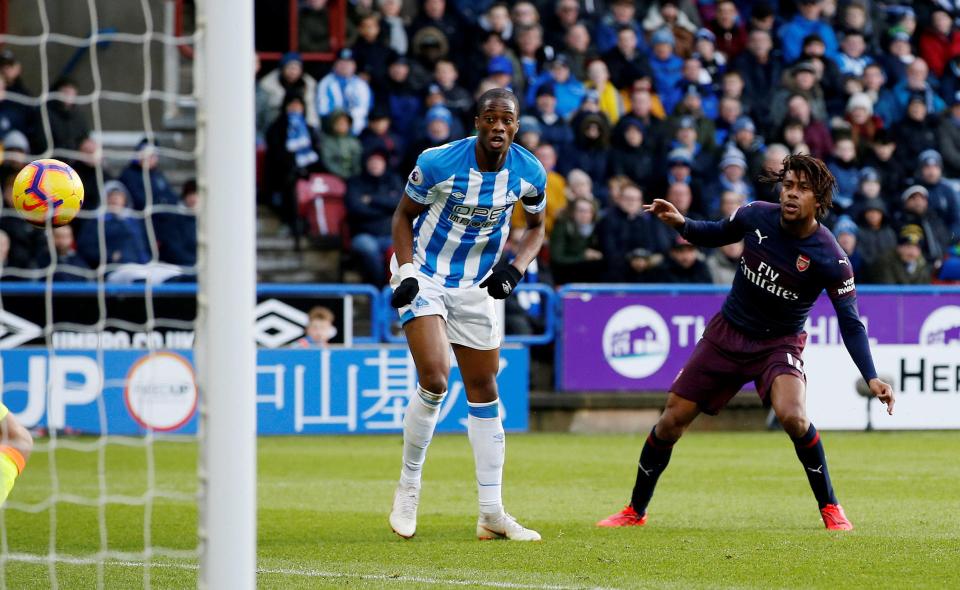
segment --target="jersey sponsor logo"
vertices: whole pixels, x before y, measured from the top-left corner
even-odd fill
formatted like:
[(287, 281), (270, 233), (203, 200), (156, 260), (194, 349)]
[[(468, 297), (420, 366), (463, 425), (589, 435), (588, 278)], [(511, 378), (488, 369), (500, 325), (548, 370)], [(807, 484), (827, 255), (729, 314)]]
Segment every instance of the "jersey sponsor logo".
[(803, 272), (809, 268), (810, 264), (810, 258), (804, 255), (800, 254), (796, 261), (796, 267), (798, 271)]
[(409, 182), (414, 185), (418, 186), (422, 185), (423, 181), (423, 175), (421, 170), (419, 166), (416, 166), (411, 172), (408, 178)]
[(670, 349), (670, 334), (667, 325), (658, 312), (646, 306), (632, 305), (621, 309), (610, 317), (604, 329), (602, 342), (605, 359), (613, 370), (625, 377), (637, 379), (647, 377), (655, 373), (663, 366)]
[(837, 291), (838, 296), (847, 294), (855, 290), (854, 277), (849, 277), (851, 278), (846, 279), (842, 285)]
[(502, 216), (507, 207), (505, 206), (491, 208), (481, 206), (455, 205), (448, 215), (448, 219), (452, 222), (473, 228), (480, 229), (492, 227), (499, 225), (502, 221)]
[(777, 282), (781, 275), (779, 271), (765, 262), (760, 262), (756, 269), (751, 268), (745, 257), (742, 257), (740, 261), (740, 270), (744, 278), (758, 287), (776, 296), (789, 301), (797, 301), (800, 294), (780, 286)]
[(757, 235), (758, 239), (758, 245), (762, 245), (763, 238), (764, 240), (770, 236), (766, 236), (762, 235), (759, 229), (755, 229), (755, 234)]

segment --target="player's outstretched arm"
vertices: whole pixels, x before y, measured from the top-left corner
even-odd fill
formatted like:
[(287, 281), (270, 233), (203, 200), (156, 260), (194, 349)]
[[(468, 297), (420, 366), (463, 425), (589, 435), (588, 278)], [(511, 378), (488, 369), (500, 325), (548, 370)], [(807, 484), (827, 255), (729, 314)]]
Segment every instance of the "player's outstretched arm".
[(679, 231), (686, 221), (685, 217), (681, 214), (673, 204), (663, 199), (656, 199), (649, 205), (645, 204), (643, 207), (645, 211), (654, 215), (662, 222), (671, 227)]
[(414, 273), (413, 258), (413, 221), (428, 207), (412, 200), (405, 194), (396, 208), (392, 220), (392, 237), (395, 253), (399, 267), (400, 284), (396, 287), (391, 298), (391, 306), (398, 309), (412, 302), (419, 291), (419, 285)]

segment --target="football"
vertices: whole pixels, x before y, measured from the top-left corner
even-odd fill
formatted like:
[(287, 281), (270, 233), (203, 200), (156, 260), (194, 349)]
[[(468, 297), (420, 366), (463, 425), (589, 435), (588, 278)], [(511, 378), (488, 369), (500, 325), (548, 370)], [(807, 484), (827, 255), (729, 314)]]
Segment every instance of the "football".
[(15, 180), (13, 190), (13, 201), (16, 209), (24, 219), (37, 226), (44, 227), (49, 217), (52, 226), (57, 227), (67, 224), (75, 218), (83, 203), (84, 189), (78, 174), (66, 163), (53, 159), (40, 159), (27, 164), (18, 174)]

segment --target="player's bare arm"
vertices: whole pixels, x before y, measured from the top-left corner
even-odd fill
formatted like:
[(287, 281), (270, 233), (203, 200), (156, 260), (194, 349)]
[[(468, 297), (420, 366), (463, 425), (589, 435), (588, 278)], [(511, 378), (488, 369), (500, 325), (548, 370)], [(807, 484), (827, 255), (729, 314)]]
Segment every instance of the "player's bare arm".
[(660, 221), (673, 228), (678, 229), (685, 223), (686, 219), (676, 208), (672, 203), (663, 199), (654, 199), (653, 203), (643, 205), (644, 211), (655, 215)]
[(415, 202), (404, 194), (394, 213), (392, 220), (392, 237), (400, 275), (402, 279), (391, 297), (391, 304), (395, 309), (411, 303), (419, 291), (419, 285), (414, 273), (413, 260), (413, 221), (429, 207)]
[(531, 213), (524, 211), (527, 225), (527, 230), (524, 234), (519, 247), (512, 264), (518, 270), (523, 273), (532, 261), (538, 256), (545, 238), (545, 212)]

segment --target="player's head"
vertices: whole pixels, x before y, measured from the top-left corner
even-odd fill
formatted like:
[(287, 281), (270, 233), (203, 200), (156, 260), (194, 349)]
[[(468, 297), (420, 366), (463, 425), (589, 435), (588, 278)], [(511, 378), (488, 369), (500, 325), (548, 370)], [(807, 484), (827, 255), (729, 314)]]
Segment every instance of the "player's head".
[(781, 207), (781, 217), (787, 222), (799, 222), (814, 217), (819, 220), (825, 216), (832, 206), (832, 199), (836, 186), (836, 180), (822, 160), (806, 154), (785, 156), (779, 171), (765, 170), (760, 179), (763, 183), (781, 183), (780, 199)]
[(478, 99), (475, 123), (478, 134), (478, 141), (483, 149), (489, 152), (507, 152), (519, 128), (520, 104), (516, 96), (509, 90), (502, 88), (493, 88), (483, 93)]

